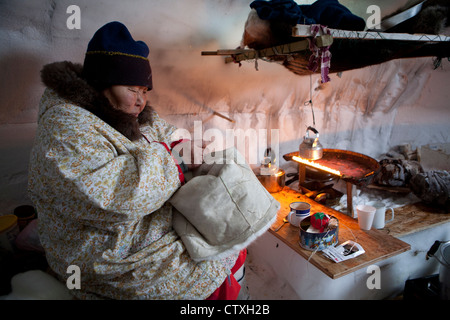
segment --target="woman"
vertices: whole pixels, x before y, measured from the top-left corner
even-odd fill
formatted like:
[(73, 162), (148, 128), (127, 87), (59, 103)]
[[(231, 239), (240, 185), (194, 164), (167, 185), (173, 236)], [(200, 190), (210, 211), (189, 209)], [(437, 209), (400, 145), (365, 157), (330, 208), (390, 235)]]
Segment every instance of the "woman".
[[(81, 273), (81, 289), (71, 291), (77, 298), (146, 299), (204, 299), (209, 297), (224, 298), (222, 288), (233, 289), (228, 297), (236, 298), (239, 286), (230, 275), (244, 262), (245, 254), (234, 254), (223, 260), (195, 262), (188, 255), (182, 242), (172, 228), (172, 207), (166, 202), (183, 183), (183, 172), (170, 152), (175, 143), (170, 138), (175, 128), (164, 121), (146, 103), (146, 92), (152, 89), (152, 74), (148, 58), (149, 50), (145, 43), (134, 40), (125, 26), (118, 22), (111, 22), (99, 29), (89, 43), (83, 66), (67, 62), (62, 62), (46, 65), (42, 71), (42, 79), (47, 88), (40, 102), (37, 134), (30, 161), (29, 182), (30, 195), (39, 213), (40, 240), (44, 247), (50, 267), (64, 280), (72, 275), (67, 271), (70, 265), (79, 266)], [(229, 281), (235, 284), (231, 287), (224, 284)]]

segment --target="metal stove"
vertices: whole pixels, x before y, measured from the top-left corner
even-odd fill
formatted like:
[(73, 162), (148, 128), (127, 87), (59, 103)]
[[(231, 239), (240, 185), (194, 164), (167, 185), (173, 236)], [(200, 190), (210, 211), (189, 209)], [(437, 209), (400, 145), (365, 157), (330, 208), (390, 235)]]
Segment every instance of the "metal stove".
[[(329, 175), (332, 179), (341, 179), (346, 182), (347, 204), (348, 214), (353, 216), (353, 203), (352, 199), (354, 187), (369, 185), (381, 168), (378, 162), (372, 158), (362, 154), (350, 151), (335, 149), (323, 149), (323, 154), (321, 158), (312, 161), (299, 157), (299, 152), (293, 152), (282, 156), (287, 161), (293, 161), (298, 163), (299, 171), (298, 175), (299, 183), (299, 189), (303, 191), (312, 192), (320, 192), (326, 190), (326, 181), (321, 181), (313, 187), (314, 184), (306, 179), (306, 168), (312, 168), (316, 170), (321, 171)], [(330, 189), (328, 194), (332, 194)], [(310, 188), (315, 190), (310, 190)]]

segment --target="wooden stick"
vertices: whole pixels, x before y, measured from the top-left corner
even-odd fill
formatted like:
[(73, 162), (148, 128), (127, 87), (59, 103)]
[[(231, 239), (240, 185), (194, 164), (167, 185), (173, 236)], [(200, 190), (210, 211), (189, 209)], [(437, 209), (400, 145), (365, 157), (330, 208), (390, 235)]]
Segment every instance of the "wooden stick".
[(223, 50), (211, 51), (203, 51), (202, 50), (201, 55), (205, 56), (212, 55), (216, 56), (217, 55), (228, 55), (239, 54), (243, 54), (251, 52), (252, 52), (256, 51), (252, 49), (221, 49)]
[(348, 215), (353, 218), (357, 218), (357, 216), (354, 210), (353, 209), (353, 194), (356, 193), (357, 187), (348, 181), (346, 181), (347, 202), (347, 215)]
[(299, 188), (300, 190), (305, 181), (306, 175), (306, 165), (301, 163), (298, 164), (299, 172)]
[[(260, 50), (254, 50), (240, 54), (235, 55), (231, 57), (225, 59), (226, 63), (234, 62), (238, 62), (244, 60), (250, 60), (264, 57), (268, 57), (278, 55), (285, 55), (303, 51), (309, 48), (309, 44), (308, 40), (303, 40), (301, 41), (295, 42)], [(324, 46), (328, 46), (332, 44), (333, 40), (332, 36), (326, 35), (315, 37), (316, 45)]]
[[(259, 58), (268, 57), (278, 55), (285, 55), (294, 53), (299, 52), (305, 50), (309, 48), (309, 42), (307, 39), (295, 42), (264, 49), (259, 50), (247, 49), (228, 49), (213, 51), (202, 51), (201, 54), (205, 56), (215, 56), (219, 55), (232, 56), (225, 59), (226, 63), (234, 62), (238, 62), (244, 60), (251, 60)], [(329, 35), (323, 35), (314, 38), (316, 45), (320, 47), (329, 46), (333, 43), (333, 37)]]

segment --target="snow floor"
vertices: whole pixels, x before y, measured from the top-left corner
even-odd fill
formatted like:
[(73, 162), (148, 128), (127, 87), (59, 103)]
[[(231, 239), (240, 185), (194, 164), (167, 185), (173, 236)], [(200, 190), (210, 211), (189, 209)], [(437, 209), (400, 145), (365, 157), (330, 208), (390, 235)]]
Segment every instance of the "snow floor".
[(298, 300), (299, 298), (295, 292), (290, 286), (290, 285), (280, 280), (269, 266), (252, 255), (252, 245), (250, 245), (248, 249), (248, 253), (245, 265), (245, 281), (248, 294), (247, 296), (239, 297), (239, 299), (256, 300)]

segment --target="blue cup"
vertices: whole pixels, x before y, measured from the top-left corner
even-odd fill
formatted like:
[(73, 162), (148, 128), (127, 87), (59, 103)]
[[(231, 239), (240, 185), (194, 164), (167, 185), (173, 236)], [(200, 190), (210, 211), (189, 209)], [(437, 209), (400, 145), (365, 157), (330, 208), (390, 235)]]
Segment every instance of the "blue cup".
[(300, 226), (300, 222), (307, 217), (310, 216), (310, 212), (311, 206), (309, 203), (305, 202), (294, 202), (289, 205), (291, 210), (289, 213), (288, 217), (288, 221), (294, 226), (298, 227)]

